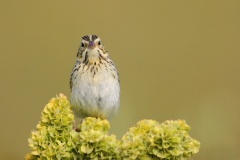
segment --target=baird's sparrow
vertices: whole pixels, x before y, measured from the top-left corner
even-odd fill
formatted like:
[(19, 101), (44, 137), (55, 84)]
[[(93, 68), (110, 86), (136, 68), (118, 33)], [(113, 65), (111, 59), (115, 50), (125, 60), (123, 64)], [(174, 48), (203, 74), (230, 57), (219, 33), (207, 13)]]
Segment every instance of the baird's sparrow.
[(95, 117), (107, 119), (111, 118), (116, 112), (118, 108), (120, 99), (119, 100), (120, 93), (119, 78), (118, 73), (112, 60), (109, 58), (108, 53), (103, 46), (101, 42), (99, 37), (95, 35), (86, 35), (88, 36), (83, 36), (77, 54), (77, 58), (70, 77), (70, 81), (71, 95), (70, 101), (74, 112), (76, 116), (81, 118), (90, 117)]

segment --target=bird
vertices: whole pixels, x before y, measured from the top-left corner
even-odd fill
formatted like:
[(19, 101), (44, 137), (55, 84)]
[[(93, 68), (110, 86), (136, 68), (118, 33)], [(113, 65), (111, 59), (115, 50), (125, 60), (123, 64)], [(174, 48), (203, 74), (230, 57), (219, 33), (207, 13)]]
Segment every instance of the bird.
[(97, 35), (86, 35), (81, 38), (81, 42), (76, 56), (76, 61), (71, 73), (70, 78), (70, 85), (71, 93), (70, 102), (73, 111), (76, 117), (83, 119), (87, 117), (94, 117), (104, 119), (111, 119), (115, 115), (118, 110), (120, 102), (120, 86), (119, 75), (117, 70), (113, 62), (110, 58), (107, 51), (104, 47), (100, 39)]

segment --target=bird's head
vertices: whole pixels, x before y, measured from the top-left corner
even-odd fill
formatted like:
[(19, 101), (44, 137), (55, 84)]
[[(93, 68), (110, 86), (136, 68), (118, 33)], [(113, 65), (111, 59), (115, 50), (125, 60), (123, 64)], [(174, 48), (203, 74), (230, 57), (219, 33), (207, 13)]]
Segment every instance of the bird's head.
[(88, 59), (88, 62), (92, 63), (96, 61), (101, 57), (107, 57), (108, 55), (107, 51), (104, 48), (99, 37), (95, 35), (87, 35), (82, 37), (79, 49), (77, 54), (77, 58), (81, 61), (87, 61)]

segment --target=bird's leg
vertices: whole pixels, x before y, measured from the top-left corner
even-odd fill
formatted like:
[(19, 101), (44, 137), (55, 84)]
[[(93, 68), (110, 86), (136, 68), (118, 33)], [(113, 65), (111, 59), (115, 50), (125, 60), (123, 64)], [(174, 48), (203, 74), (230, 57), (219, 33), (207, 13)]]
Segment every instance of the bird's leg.
[(77, 128), (76, 123), (76, 121), (74, 119), (73, 126), (73, 130), (77, 131), (75, 132), (79, 132), (81, 131)]
[(76, 130), (76, 121), (74, 120), (72, 128), (74, 130)]

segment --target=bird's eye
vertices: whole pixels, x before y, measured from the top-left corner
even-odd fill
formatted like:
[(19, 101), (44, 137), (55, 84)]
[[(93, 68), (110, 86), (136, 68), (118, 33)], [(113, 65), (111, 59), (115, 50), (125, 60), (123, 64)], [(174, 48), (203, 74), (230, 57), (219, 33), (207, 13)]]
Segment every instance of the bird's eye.
[(98, 41), (98, 45), (101, 45), (101, 43), (102, 42)]
[(81, 43), (81, 47), (84, 47), (85, 46), (83, 42)]

